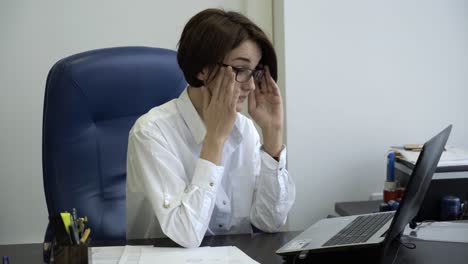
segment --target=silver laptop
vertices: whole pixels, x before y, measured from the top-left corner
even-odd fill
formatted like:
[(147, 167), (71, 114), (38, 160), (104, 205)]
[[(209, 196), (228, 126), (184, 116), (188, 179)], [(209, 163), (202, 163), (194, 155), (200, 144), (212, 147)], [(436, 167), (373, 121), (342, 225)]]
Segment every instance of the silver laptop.
[(424, 144), (423, 148), (415, 165), (410, 179), (406, 187), (405, 194), (397, 211), (341, 217), (323, 219), (314, 224), (282, 247), (278, 249), (276, 253), (283, 256), (300, 255), (304, 256), (311, 252), (329, 251), (356, 248), (360, 248), (378, 246), (383, 246), (382, 254), (385, 254), (391, 242), (399, 239), (407, 224), (411, 222), (416, 216), (420, 208), (448, 138), (451, 131), (452, 125), (450, 125), (434, 137)]

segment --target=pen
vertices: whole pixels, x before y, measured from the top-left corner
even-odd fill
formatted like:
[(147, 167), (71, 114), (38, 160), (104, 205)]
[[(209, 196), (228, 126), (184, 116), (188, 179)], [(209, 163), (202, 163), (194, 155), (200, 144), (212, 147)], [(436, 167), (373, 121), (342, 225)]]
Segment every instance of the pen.
[(77, 216), (77, 212), (76, 208), (73, 208), (72, 211), (72, 220), (74, 224), (74, 225), (76, 228), (78, 223), (77, 222), (78, 218)]
[(85, 216), (83, 222), (83, 233), (84, 231), (87, 227), (88, 223), (88, 218), (89, 217)]
[(70, 231), (70, 235), (72, 239), (73, 244), (79, 244), (79, 239), (78, 230), (76, 225), (74, 219), (71, 219), (71, 222), (69, 227)]
[(84, 233), (81, 239), (80, 240), (80, 244), (85, 244), (85, 243), (87, 240), (90, 234), (91, 230), (92, 229), (88, 228), (84, 231)]
[(84, 227), (84, 218), (81, 218), (81, 216), (78, 220), (78, 232), (80, 237), (82, 236), (85, 228)]
[(74, 230), (72, 225), (69, 226), (70, 237), (72, 241), (72, 242), (73, 245), (77, 245), (78, 243), (77, 237), (78, 238), (75, 234), (75, 230)]

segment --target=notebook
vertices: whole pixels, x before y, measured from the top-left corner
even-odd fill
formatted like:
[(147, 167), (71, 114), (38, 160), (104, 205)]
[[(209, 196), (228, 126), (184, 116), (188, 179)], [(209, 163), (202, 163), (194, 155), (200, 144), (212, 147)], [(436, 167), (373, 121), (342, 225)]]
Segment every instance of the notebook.
[(321, 220), (311, 226), (303, 232), (280, 248), (276, 253), (283, 256), (288, 256), (295, 255), (304, 258), (310, 253), (315, 252), (322, 252), (355, 248), (376, 247), (381, 246), (381, 254), (385, 255), (387, 253), (390, 243), (399, 239), (406, 226), (415, 218), (420, 208), (451, 131), (452, 125), (449, 126), (425, 143), (413, 170), (400, 205), (396, 211), (371, 214), (358, 215), (343, 217), (329, 218)]

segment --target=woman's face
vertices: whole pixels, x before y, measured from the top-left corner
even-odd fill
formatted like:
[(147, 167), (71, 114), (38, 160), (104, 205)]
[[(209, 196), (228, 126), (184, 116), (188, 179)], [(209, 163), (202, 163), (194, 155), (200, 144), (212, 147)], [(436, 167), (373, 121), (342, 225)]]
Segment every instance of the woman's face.
[[(255, 42), (250, 40), (246, 40), (237, 47), (229, 52), (225, 57), (222, 63), (226, 65), (232, 66), (235, 73), (236, 71), (234, 68), (241, 69), (248, 69), (253, 70), (257, 67), (259, 62), (261, 58), (261, 50), (259, 46)], [(255, 88), (255, 83), (253, 78), (248, 79), (248, 80), (244, 82), (235, 81), (235, 89), (239, 90), (240, 93), (236, 108), (238, 112), (242, 111), (243, 105), (247, 98), (250, 92), (252, 92)], [(236, 78), (242, 81), (243, 77), (245, 77), (251, 72), (245, 71), (242, 73), (238, 72)], [(198, 78), (205, 80), (209, 77), (204, 73)]]
[[(251, 40), (247, 40), (242, 42), (239, 46), (228, 53), (223, 62), (224, 64), (229, 65), (235, 68), (255, 70), (261, 58), (261, 50), (257, 43)], [(250, 92), (252, 92), (255, 88), (255, 83), (253, 78), (251, 78), (247, 81), (242, 83), (237, 81), (235, 83), (235, 89), (239, 89), (240, 93), (236, 109), (238, 112), (242, 110), (243, 104), (246, 100)]]

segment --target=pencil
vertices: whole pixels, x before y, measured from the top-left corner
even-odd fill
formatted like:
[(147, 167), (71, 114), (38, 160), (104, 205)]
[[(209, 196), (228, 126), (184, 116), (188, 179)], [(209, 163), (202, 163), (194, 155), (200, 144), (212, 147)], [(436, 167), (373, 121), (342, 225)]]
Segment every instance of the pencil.
[(85, 243), (87, 240), (90, 234), (91, 230), (92, 229), (88, 228), (84, 231), (84, 233), (80, 240), (80, 244), (85, 244)]

